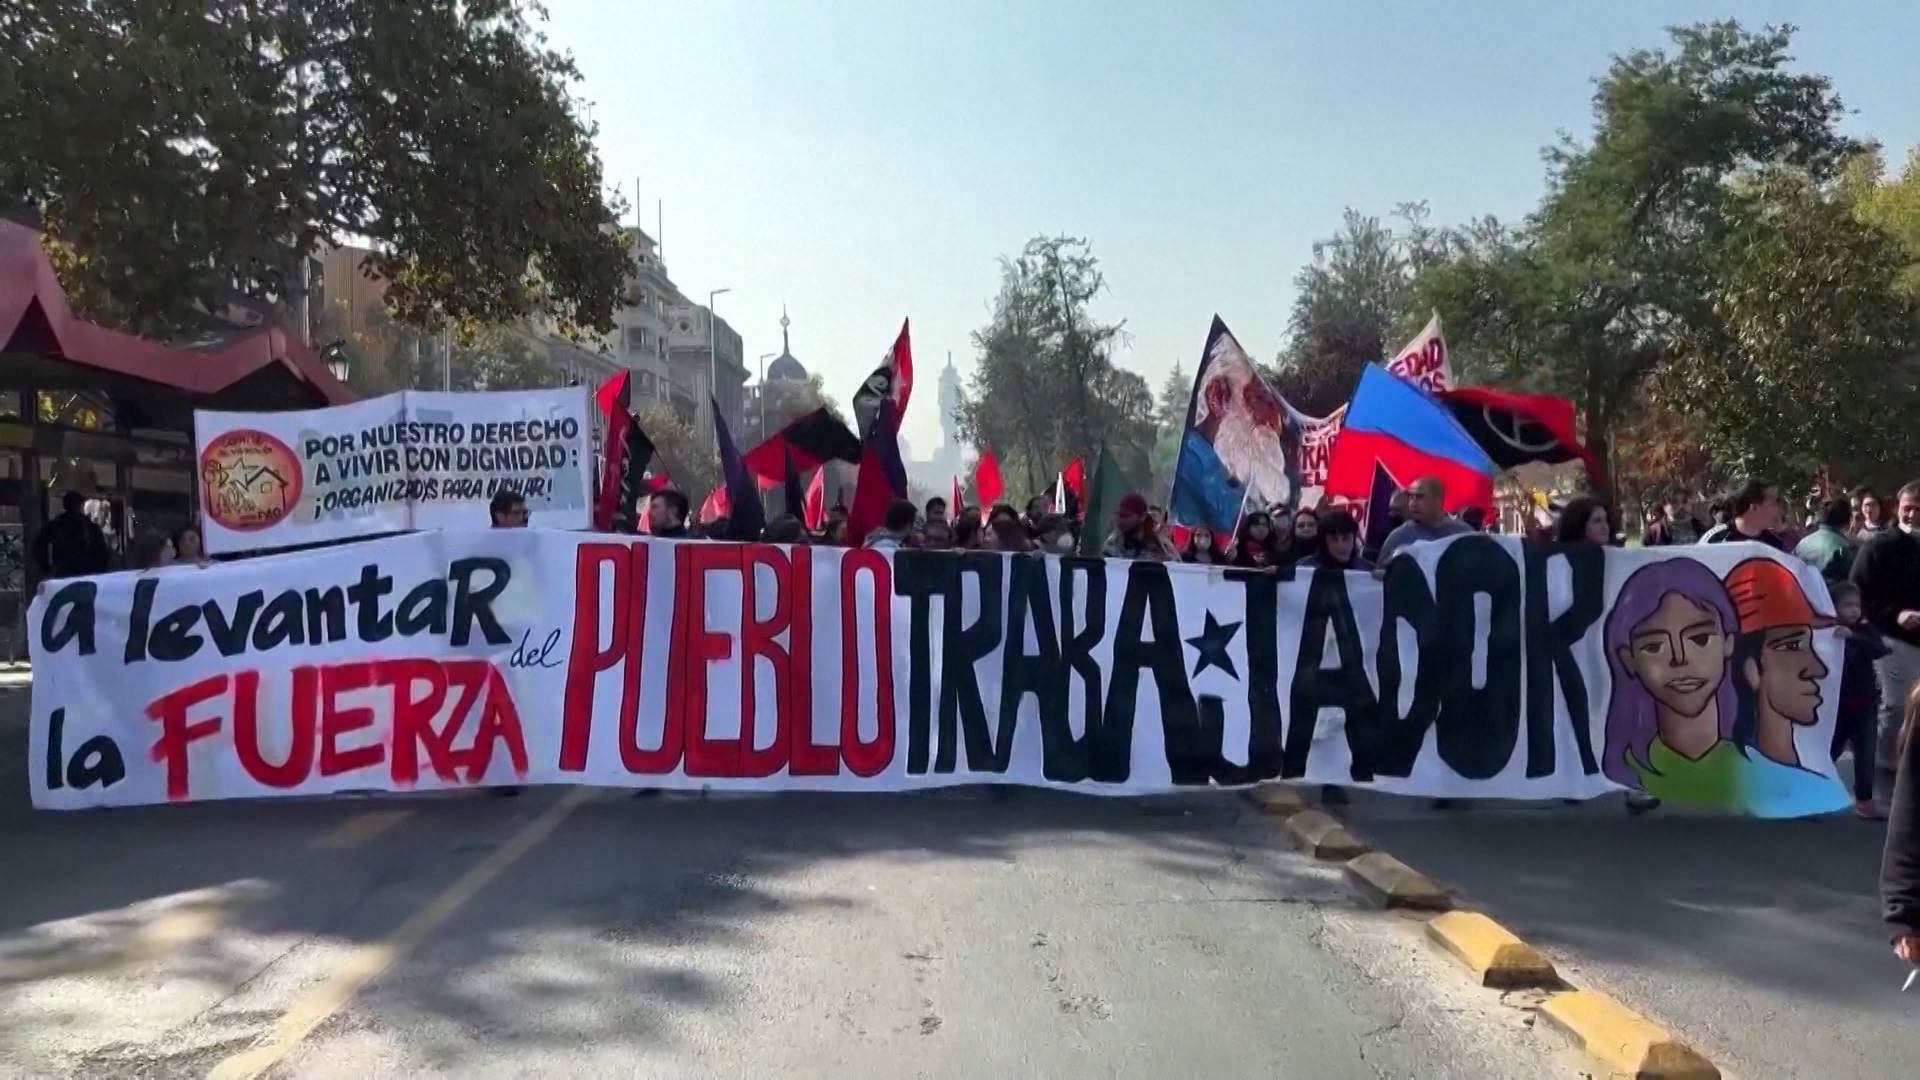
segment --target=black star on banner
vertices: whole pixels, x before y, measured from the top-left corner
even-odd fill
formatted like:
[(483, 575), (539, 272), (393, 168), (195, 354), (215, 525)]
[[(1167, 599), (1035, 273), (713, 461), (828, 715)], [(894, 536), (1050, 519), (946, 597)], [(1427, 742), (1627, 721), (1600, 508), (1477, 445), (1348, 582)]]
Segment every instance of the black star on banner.
[(1185, 641), (1200, 654), (1193, 673), (1196, 677), (1210, 666), (1217, 666), (1233, 678), (1238, 679), (1237, 671), (1228, 652), (1228, 647), (1242, 624), (1238, 622), (1219, 623), (1210, 611), (1205, 615), (1205, 627), (1202, 633)]

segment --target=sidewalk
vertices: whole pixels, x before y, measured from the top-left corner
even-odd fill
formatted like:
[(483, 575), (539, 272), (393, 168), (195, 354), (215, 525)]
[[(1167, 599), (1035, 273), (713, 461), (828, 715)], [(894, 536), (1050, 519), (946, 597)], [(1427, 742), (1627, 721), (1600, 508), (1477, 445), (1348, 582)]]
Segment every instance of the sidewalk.
[(1920, 994), (1899, 994), (1906, 967), (1893, 957), (1878, 917), (1877, 877), (1884, 826), (1847, 815), (1798, 821), (1768, 821), (1665, 810), (1630, 818), (1620, 798), (1604, 797), (1579, 805), (1474, 801), (1443, 812), (1422, 801), (1354, 791), (1345, 816), (1359, 835), (1450, 886), (1559, 961), (1562, 973), (1574, 981), (1604, 989), (1672, 1027), (1732, 1075), (1747, 1077), (1887, 1077), (1916, 1075), (1920, 1056)]

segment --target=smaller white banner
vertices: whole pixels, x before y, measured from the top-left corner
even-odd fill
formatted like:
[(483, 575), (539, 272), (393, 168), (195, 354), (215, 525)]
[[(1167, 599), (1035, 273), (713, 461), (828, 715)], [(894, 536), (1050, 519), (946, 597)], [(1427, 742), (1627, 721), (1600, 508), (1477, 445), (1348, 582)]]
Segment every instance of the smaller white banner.
[(194, 412), (204, 541), (212, 554), (275, 548), (416, 529), (488, 525), (487, 505), (499, 491), (517, 491), (526, 498), (532, 525), (583, 530), (590, 522), (592, 450), (588, 390), (575, 387), (549, 390), (494, 392), (404, 392), (330, 408), (279, 412)]

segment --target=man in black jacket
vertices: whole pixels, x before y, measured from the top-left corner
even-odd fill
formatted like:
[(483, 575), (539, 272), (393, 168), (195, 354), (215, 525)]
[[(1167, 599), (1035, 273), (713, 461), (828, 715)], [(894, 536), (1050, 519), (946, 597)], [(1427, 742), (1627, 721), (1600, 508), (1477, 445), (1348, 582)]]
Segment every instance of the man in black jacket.
[(1897, 527), (1875, 535), (1856, 555), (1850, 578), (1860, 589), (1867, 619), (1882, 634), (1890, 653), (1876, 662), (1881, 697), (1876, 762), (1875, 801), (1884, 808), (1892, 796), (1894, 768), (1900, 757), (1896, 743), (1909, 688), (1920, 678), (1920, 535), (1920, 481), (1901, 487), (1897, 500)]
[(62, 498), (63, 512), (43, 527), (34, 542), (33, 553), (42, 579), (69, 578), (107, 572), (110, 556), (104, 533), (84, 512), (84, 498), (79, 491), (68, 491)]

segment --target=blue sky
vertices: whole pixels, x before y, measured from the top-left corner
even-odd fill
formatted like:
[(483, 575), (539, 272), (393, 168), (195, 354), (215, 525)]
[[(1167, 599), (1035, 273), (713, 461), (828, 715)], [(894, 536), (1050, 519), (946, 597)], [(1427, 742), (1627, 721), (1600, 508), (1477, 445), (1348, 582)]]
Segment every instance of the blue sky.
[(641, 207), (650, 232), (663, 199), (666, 263), (688, 295), (731, 286), (718, 308), (744, 336), (748, 361), (778, 349), (781, 303), (792, 311), (794, 353), (842, 399), (882, 354), (902, 316), (912, 316), (919, 386), (904, 431), (917, 458), (940, 442), (933, 381), (949, 350), (964, 376), (998, 280), (997, 260), (1040, 232), (1087, 236), (1111, 286), (1096, 313), (1126, 322), (1131, 340), (1117, 359), (1158, 385), (1177, 359), (1190, 370), (1217, 311), (1258, 357), (1280, 348), (1296, 272), (1349, 206), (1385, 216), (1398, 202), (1425, 199), (1442, 225), (1489, 213), (1516, 218), (1535, 205), (1544, 182), (1540, 151), (1560, 131), (1587, 132), (1593, 81), (1614, 53), (1665, 42), (1663, 26), (1732, 15), (1747, 24), (1795, 23), (1798, 65), (1830, 75), (1851, 110), (1847, 129), (1884, 142), (1894, 162), (1920, 140), (1920, 92), (1911, 52), (1920, 41), (1920, 6), (1908, 0), (1829, 4), (1618, 2), (1608, 4), (1205, 2), (1182, 6), (1136, 0), (948, 3), (550, 0), (549, 39), (579, 62), (609, 182)]

